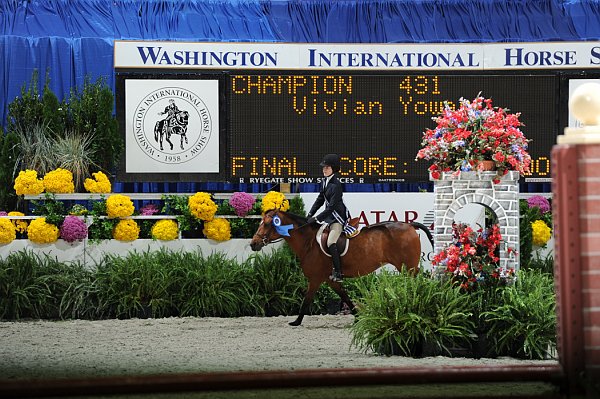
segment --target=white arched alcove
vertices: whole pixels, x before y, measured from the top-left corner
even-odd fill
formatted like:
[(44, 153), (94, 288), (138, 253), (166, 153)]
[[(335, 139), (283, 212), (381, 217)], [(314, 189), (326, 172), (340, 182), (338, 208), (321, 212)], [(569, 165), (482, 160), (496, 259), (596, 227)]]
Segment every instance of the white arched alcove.
[(491, 172), (462, 172), (456, 176), (451, 173), (443, 173), (440, 179), (434, 180), (434, 203), (435, 218), (434, 227), (434, 253), (439, 253), (452, 242), (452, 224), (457, 213), (468, 204), (479, 204), (493, 212), (496, 216), (503, 242), (500, 248), (500, 266), (505, 269), (519, 269), (519, 257), (508, 251), (508, 247), (519, 253), (519, 227), (518, 172), (510, 171), (500, 179), (499, 183), (494, 183), (493, 179), (497, 177), (496, 172)]

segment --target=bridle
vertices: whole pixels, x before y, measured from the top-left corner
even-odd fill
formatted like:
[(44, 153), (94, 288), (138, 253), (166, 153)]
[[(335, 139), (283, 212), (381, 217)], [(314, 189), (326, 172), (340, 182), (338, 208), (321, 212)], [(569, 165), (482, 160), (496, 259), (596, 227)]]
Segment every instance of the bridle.
[[(259, 235), (257, 231), (254, 235), (254, 236), (259, 238), (264, 246), (265, 246), (271, 243), (275, 243), (283, 240), (285, 238), (281, 237), (271, 241), (270, 236), (274, 229), (272, 226), (272, 222), (268, 223), (265, 223), (264, 218), (268, 216), (267, 215), (266, 213), (265, 216), (261, 222), (263, 224), (270, 227), (266, 235)], [(276, 210), (274, 214), (270, 216), (272, 221), (275, 216), (277, 216), (277, 212)]]

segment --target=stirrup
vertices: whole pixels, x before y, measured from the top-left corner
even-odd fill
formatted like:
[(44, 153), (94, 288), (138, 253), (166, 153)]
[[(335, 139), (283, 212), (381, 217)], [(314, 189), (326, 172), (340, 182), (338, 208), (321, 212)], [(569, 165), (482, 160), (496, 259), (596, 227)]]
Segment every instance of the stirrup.
[(333, 272), (329, 277), (330, 280), (334, 282), (343, 282), (343, 276), (341, 274), (338, 276), (336, 276)]

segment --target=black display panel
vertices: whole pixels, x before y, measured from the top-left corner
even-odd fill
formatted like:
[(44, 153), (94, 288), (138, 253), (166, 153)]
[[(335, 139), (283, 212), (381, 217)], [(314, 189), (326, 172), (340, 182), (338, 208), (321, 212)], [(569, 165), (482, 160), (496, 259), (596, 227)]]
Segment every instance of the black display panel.
[(493, 104), (521, 114), (520, 120), (525, 124), (521, 129), (531, 141), (529, 151), (533, 159), (529, 181), (550, 181), (550, 151), (556, 141), (558, 80), (555, 75), (379, 75), (315, 73), (279, 74), (232, 74), (228, 76), (227, 93), (227, 174), (232, 182), (298, 183), (315, 181), (320, 175), (319, 163), (325, 153), (338, 153), (342, 158), (340, 175), (345, 183), (385, 183), (428, 180), (428, 161), (415, 161), (424, 129), (436, 127), (432, 117), (438, 115), (445, 101), (456, 104), (461, 96), (471, 100), (481, 92), (484, 97), (493, 99)]

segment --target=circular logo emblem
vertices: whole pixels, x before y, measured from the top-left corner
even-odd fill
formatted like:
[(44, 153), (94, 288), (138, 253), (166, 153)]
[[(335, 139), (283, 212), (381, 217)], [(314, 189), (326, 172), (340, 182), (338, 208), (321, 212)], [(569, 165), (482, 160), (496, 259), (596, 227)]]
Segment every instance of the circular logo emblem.
[(134, 129), (135, 141), (145, 154), (158, 162), (169, 164), (185, 163), (195, 158), (202, 153), (210, 139), (213, 128), (211, 115), (207, 106), (197, 94), (184, 88), (176, 87), (164, 87), (150, 93), (142, 99), (135, 109), (133, 125)]
[(281, 222), (282, 223), (280, 218), (278, 217), (280, 216), (274, 216), (272, 219), (272, 223), (276, 226), (281, 226)]

